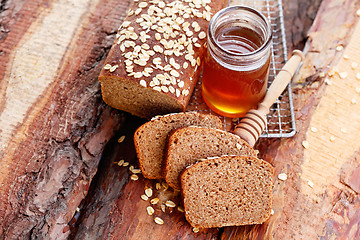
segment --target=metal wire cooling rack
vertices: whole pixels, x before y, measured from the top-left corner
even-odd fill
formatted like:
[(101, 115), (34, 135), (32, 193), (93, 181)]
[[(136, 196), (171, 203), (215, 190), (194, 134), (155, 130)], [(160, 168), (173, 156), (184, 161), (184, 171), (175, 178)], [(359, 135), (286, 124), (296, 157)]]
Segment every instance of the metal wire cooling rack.
[[(271, 63), (269, 77), (269, 85), (287, 60), (287, 51), (283, 15), (282, 0), (229, 0), (229, 5), (245, 5), (256, 9), (263, 13), (268, 19), (271, 24), (273, 32), (273, 43), (271, 49)], [(292, 137), (296, 132), (296, 128), (290, 83), (287, 88), (270, 109), (270, 112), (267, 117), (267, 125), (263, 133), (260, 137), (265, 137), (269, 138), (274, 137)], [(216, 113), (212, 112), (206, 105), (202, 99), (201, 92), (201, 79), (200, 77), (189, 104), (188, 110), (191, 111), (205, 112), (216, 115)], [(226, 130), (230, 130), (239, 123), (239, 119), (233, 119), (219, 116), (223, 119), (224, 126)]]

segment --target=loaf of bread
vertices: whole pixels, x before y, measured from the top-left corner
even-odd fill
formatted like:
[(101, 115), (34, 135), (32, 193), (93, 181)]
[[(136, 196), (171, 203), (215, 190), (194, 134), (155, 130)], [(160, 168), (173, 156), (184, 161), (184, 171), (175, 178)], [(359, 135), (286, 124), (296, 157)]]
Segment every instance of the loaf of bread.
[(195, 113), (197, 112), (187, 112), (183, 113), (175, 113), (157, 117), (139, 127), (134, 134), (134, 142), (140, 166), (143, 176), (150, 179), (161, 179), (163, 175), (162, 172), (162, 162), (164, 158), (164, 151), (168, 134), (173, 130), (182, 127), (193, 125), (211, 128), (222, 128), (222, 123), (220, 119), (214, 115)]
[(186, 169), (181, 176), (181, 184), (184, 203), (185, 216), (188, 221), (193, 227), (202, 228), (208, 228), (230, 226), (235, 226), (262, 223), (268, 219), (270, 215), (272, 203), (272, 185), (273, 168), (268, 162), (252, 157), (227, 156), (223, 157), (209, 159), (197, 163)]
[(122, 24), (119, 29), (114, 43), (105, 62), (105, 65), (100, 74), (99, 79), (101, 83), (102, 95), (105, 102), (112, 107), (129, 112), (140, 117), (150, 118), (156, 115), (174, 112), (184, 111), (186, 107), (201, 71), (202, 59), (206, 45), (206, 34), (209, 21), (213, 14), (225, 6), (228, 1), (224, 0), (135, 0)]
[(197, 127), (187, 127), (176, 130), (170, 135), (167, 146), (167, 151), (164, 163), (164, 176), (167, 183), (172, 187), (176, 189), (180, 189), (180, 182), (179, 177), (182, 171), (188, 166), (195, 163), (199, 159), (205, 159), (209, 157), (227, 155), (239, 155), (256, 156), (255, 151), (243, 140), (237, 135), (217, 129), (209, 129)]

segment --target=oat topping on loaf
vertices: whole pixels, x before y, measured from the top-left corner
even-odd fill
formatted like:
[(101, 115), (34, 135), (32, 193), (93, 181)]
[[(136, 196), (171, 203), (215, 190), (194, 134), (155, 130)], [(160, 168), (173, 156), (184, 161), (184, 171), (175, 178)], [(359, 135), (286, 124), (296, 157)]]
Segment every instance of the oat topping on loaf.
[[(114, 44), (108, 56), (99, 78), (102, 85), (102, 90), (104, 101), (114, 107), (139, 116), (151, 117), (155, 115), (184, 110), (190, 98), (201, 69), (202, 59), (206, 44), (206, 30), (211, 16), (225, 5), (225, 0), (212, 1), (208, 0), (144, 0), (135, 2), (129, 10), (127, 16), (118, 30)], [(130, 100), (133, 95), (137, 95), (141, 99)]]
[[(201, 19), (210, 20), (213, 14), (209, 5), (210, 0), (193, 0), (165, 2), (160, 0), (153, 0), (151, 1), (142, 1), (129, 10), (127, 16), (136, 15), (134, 23), (130, 21), (124, 21), (120, 27), (116, 36), (116, 43), (120, 48), (125, 66), (127, 75), (139, 79), (139, 83), (145, 87), (149, 86), (158, 91), (169, 92), (179, 97), (181, 94), (186, 96), (190, 93), (189, 89), (185, 88), (184, 81), (180, 80), (181, 68), (194, 67), (194, 72), (201, 63), (201, 58), (194, 52), (194, 47), (202, 47), (206, 41), (199, 41), (206, 38), (205, 28), (204, 30), (196, 20), (189, 23), (188, 19), (195, 17)], [(118, 68), (118, 65), (105, 64), (104, 69), (113, 72)], [(151, 47), (147, 42), (149, 38), (155, 38), (159, 43)], [(155, 69), (162, 70), (164, 73), (155, 73)], [(179, 59), (184, 59), (181, 66)], [(141, 29), (137, 33), (135, 29)]]

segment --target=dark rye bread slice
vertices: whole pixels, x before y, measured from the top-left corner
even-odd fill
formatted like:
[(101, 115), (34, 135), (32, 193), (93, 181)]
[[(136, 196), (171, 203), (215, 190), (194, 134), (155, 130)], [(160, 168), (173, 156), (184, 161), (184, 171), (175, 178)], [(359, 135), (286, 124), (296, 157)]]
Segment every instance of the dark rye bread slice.
[(186, 169), (181, 176), (181, 184), (184, 203), (184, 207), (186, 219), (193, 227), (202, 228), (207, 228), (244, 225), (253, 224), (260, 224), (267, 220), (270, 216), (272, 203), (273, 171), (273, 167), (267, 162), (254, 157), (234, 156), (224, 156), (226, 157), (213, 158), (197, 163)]
[(167, 148), (167, 153), (164, 166), (164, 177), (167, 183), (172, 187), (176, 189), (180, 189), (180, 184), (179, 177), (182, 171), (188, 166), (195, 163), (199, 159), (204, 159), (209, 157), (225, 155), (241, 155), (256, 156), (255, 152), (249, 145), (249, 144), (236, 135), (231, 133), (216, 129), (208, 129), (197, 127), (188, 127), (179, 129), (173, 132), (169, 138)]
[(166, 139), (171, 131), (177, 128), (193, 125), (214, 128), (222, 129), (222, 121), (217, 117), (212, 115), (193, 112), (187, 112), (183, 113), (178, 113), (170, 114), (158, 117), (144, 124), (137, 129), (134, 135), (134, 142), (141, 170), (144, 177), (151, 179), (162, 179), (162, 164), (164, 157), (164, 150), (166, 146)]

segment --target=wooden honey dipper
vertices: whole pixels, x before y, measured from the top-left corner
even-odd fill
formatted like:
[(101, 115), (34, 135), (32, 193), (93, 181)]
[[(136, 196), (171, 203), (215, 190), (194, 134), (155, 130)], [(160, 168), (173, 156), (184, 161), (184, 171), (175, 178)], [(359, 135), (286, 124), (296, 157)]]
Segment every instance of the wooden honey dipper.
[(256, 142), (263, 131), (266, 125), (266, 116), (269, 112), (270, 107), (276, 100), (284, 90), (292, 78), (300, 62), (304, 60), (304, 54), (298, 50), (294, 50), (293, 55), (283, 67), (278, 74), (270, 86), (262, 102), (259, 103), (257, 109), (253, 109), (246, 113), (246, 115), (242, 118), (240, 122), (235, 128), (233, 132), (247, 142), (253, 147)]

